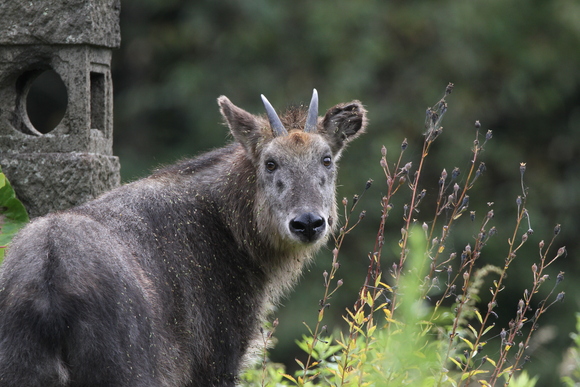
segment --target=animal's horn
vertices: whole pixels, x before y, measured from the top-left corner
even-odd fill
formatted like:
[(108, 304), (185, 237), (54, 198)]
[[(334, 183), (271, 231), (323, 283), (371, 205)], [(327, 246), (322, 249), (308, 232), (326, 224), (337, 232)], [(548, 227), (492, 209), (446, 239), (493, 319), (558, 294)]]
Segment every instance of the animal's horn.
[(313, 133), (317, 132), (318, 112), (318, 94), (316, 89), (313, 89), (313, 93), (309, 108), (305, 126), (304, 131), (309, 133)]
[(269, 121), (275, 137), (288, 135), (287, 131), (284, 127), (274, 108), (262, 93), (261, 97), (265, 107)]

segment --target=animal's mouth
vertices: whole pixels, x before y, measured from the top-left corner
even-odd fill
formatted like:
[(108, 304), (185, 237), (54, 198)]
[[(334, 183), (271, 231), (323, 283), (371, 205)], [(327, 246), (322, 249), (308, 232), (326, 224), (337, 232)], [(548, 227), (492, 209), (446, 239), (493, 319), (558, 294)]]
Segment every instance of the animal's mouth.
[(307, 212), (301, 214), (289, 221), (289, 227), (291, 234), (304, 243), (311, 243), (318, 240), (325, 235), (327, 224), (326, 220), (318, 214), (311, 212)]

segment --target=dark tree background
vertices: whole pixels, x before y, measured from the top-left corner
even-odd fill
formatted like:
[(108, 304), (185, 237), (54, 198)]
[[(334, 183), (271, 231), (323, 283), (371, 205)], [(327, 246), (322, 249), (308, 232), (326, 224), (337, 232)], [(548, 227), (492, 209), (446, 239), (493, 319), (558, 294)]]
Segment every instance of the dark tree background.
[[(554, 225), (561, 222), (563, 231), (556, 246), (567, 245), (568, 256), (549, 271), (554, 281), (559, 269), (566, 272), (565, 303), (554, 306), (545, 317), (532, 350), (529, 372), (542, 374), (543, 386), (554, 382), (579, 309), (577, 282), (580, 278), (578, 252), (580, 177), (580, 4), (575, 0), (369, 1), (283, 1), (249, 0), (240, 1), (122, 0), (122, 47), (114, 54), (113, 73), (115, 89), (115, 152), (120, 158), (125, 182), (145, 175), (154, 167), (219, 146), (230, 140), (220, 118), (215, 98), (224, 94), (239, 106), (256, 114), (263, 111), (259, 95), (263, 92), (279, 110), (292, 103), (308, 102), (313, 87), (319, 90), (321, 111), (340, 102), (359, 99), (367, 106), (371, 123), (367, 134), (350, 146), (341, 163), (339, 198), (361, 192), (368, 177), (376, 181), (358, 208), (368, 210), (363, 223), (348, 240), (341, 257), (345, 285), (331, 305), (336, 320), (328, 322), (329, 330), (345, 327), (340, 316), (353, 301), (365, 275), (368, 251), (372, 249), (378, 221), (380, 197), (386, 191), (378, 161), (382, 144), (395, 156), (404, 137), (409, 138), (408, 160), (419, 160), (425, 109), (440, 98), (448, 82), (455, 84), (442, 134), (429, 158), (425, 186), (432, 201), (441, 169), (468, 168), (475, 120), (480, 120), (485, 130), (493, 129), (494, 137), (481, 157), (488, 167), (471, 196), (472, 209), (483, 215), (487, 211), (485, 202), (495, 202), (495, 223), (500, 233), (484, 251), (483, 261), (501, 266), (516, 216), (515, 198), (520, 193), (519, 162), (527, 162), (526, 183), (529, 188), (528, 206), (534, 234), (512, 268), (498, 323), (506, 324), (515, 314), (517, 300), (532, 281), (531, 265), (538, 260), (537, 243), (542, 239), (551, 240)], [(293, 294), (276, 313), (280, 321), (276, 336), (280, 339), (272, 359), (292, 364), (299, 351), (293, 342), (307, 331), (301, 321), (314, 324), (322, 291), (322, 271), (330, 266), (331, 252), (323, 251)], [(473, 242), (476, 226), (454, 231), (457, 249)], [(390, 244), (400, 239), (400, 207), (390, 221)], [(417, 217), (421, 222), (433, 216), (428, 206)], [(385, 256), (385, 268), (397, 255), (394, 249), (391, 257)]]

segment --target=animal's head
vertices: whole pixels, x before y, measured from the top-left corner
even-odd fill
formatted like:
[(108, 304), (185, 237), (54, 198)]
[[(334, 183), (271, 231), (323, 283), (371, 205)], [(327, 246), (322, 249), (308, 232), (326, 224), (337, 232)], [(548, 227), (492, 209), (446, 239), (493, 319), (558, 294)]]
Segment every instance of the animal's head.
[(363, 132), (366, 125), (366, 112), (359, 100), (337, 105), (327, 111), (324, 117), (318, 117), (318, 96), (315, 90), (308, 110), (297, 108), (291, 109), (279, 117), (267, 99), (262, 95), (268, 118), (253, 115), (235, 106), (224, 95), (218, 99), (221, 111), (234, 137), (244, 148), (256, 171), (256, 217), (260, 231), (271, 233), (271, 241), (298, 246), (318, 245), (326, 239), (336, 219), (335, 186), (338, 160), (346, 144)]

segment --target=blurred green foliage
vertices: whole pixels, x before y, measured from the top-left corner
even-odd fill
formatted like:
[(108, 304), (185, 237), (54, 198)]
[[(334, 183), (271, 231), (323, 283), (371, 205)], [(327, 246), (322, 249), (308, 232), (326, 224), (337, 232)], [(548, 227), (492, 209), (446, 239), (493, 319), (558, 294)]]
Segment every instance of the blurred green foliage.
[(580, 383), (580, 313), (576, 313), (576, 331), (570, 334), (574, 343), (568, 350), (565, 356), (561, 369), (563, 376), (563, 385), (567, 387), (577, 387)]
[[(557, 268), (566, 272), (566, 304), (545, 316), (541, 339), (534, 344), (530, 374), (542, 374), (539, 386), (554, 383), (562, 355), (570, 341), (568, 333), (574, 330), (580, 266), (574, 258), (578, 250), (580, 177), (580, 4), (577, 0), (364, 1), (280, 1), (250, 0), (240, 1), (122, 0), (122, 47), (114, 54), (115, 114), (115, 153), (120, 156), (123, 178), (128, 181), (147, 174), (154, 167), (219, 146), (230, 140), (217, 110), (216, 98), (224, 93), (238, 106), (257, 114), (263, 110), (259, 96), (263, 92), (280, 111), (289, 104), (307, 102), (313, 87), (319, 90), (321, 112), (337, 103), (359, 98), (368, 108), (370, 120), (369, 132), (350, 147), (341, 162), (339, 197), (360, 193), (368, 177), (376, 181), (359, 205), (368, 215), (343, 246), (342, 273), (345, 285), (334, 298), (328, 316), (336, 315), (329, 329), (343, 328), (344, 305), (352, 305), (366, 273), (367, 253), (372, 250), (384, 186), (381, 181), (380, 148), (397, 149), (404, 137), (409, 139), (409, 153), (419, 156), (425, 108), (437, 100), (448, 81), (456, 83), (441, 140), (432, 150), (425, 172), (434, 184), (428, 187), (424, 213), (416, 214), (420, 222), (430, 219), (428, 200), (434, 201), (441, 169), (468, 168), (475, 119), (481, 121), (483, 128), (493, 130), (494, 137), (482, 157), (487, 169), (470, 201), (470, 209), (484, 215), (487, 202), (495, 202), (498, 246), (488, 246), (485, 262), (499, 265), (505, 257), (504, 244), (514, 223), (516, 195), (520, 194), (519, 162), (527, 162), (528, 204), (536, 244), (542, 239), (550, 239), (555, 223), (563, 224), (559, 242), (571, 253)], [(293, 341), (306, 331), (301, 321), (315, 321), (322, 290), (322, 271), (331, 264), (331, 252), (322, 252), (296, 291), (276, 314), (280, 321), (275, 360), (291, 363), (298, 349)], [(519, 292), (531, 280), (530, 268), (539, 255), (530, 245), (512, 271), (522, 275), (508, 279)], [(452, 230), (458, 247), (473, 241), (475, 229)], [(500, 304), (512, 310), (521, 295), (508, 290)], [(391, 221), (392, 242), (398, 241), (401, 225)], [(498, 316), (509, 321), (511, 311)], [(402, 201), (394, 210), (402, 214)]]

